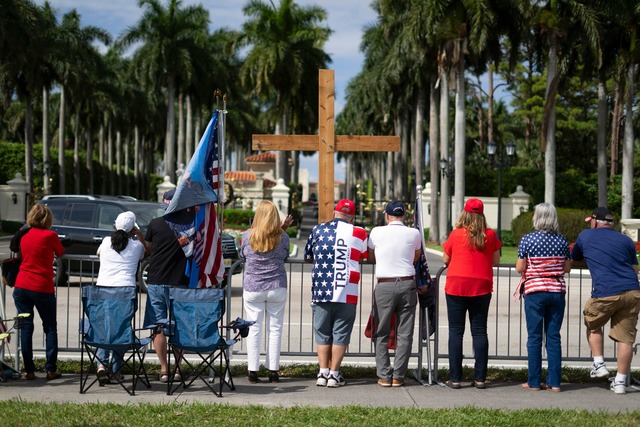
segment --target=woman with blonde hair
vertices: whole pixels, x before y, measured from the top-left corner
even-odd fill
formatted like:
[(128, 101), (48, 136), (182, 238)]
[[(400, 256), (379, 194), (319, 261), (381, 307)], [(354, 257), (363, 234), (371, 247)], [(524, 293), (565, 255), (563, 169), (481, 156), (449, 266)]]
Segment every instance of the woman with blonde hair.
[(289, 254), (289, 236), (284, 232), (292, 222), (292, 218), (289, 214), (282, 222), (275, 204), (269, 201), (261, 201), (257, 207), (251, 227), (243, 234), (240, 254), (240, 258), (245, 261), (243, 287), (243, 302), (247, 320), (256, 322), (250, 329), (247, 339), (248, 371), (249, 382), (257, 384), (260, 361), (260, 348), (263, 322), (266, 316), (267, 338), (265, 367), (269, 370), (269, 382), (279, 382), (280, 348), (282, 329), (287, 293), (287, 282), (284, 264)]
[(33, 358), (34, 306), (42, 321), (46, 345), (46, 380), (58, 379), (62, 376), (57, 370), (58, 339), (57, 332), (57, 313), (53, 266), (54, 256), (63, 256), (64, 250), (57, 234), (50, 230), (53, 222), (53, 213), (46, 205), (36, 204), (30, 210), (27, 217), (28, 231), (21, 236), (19, 242), (19, 249), (22, 259), (20, 270), (17, 276), (13, 296), (16, 308), (18, 313), (30, 313), (29, 317), (20, 319), (20, 337), (24, 368), (24, 378), (31, 381), (36, 378)]
[(448, 266), (445, 289), (449, 327), (449, 344), (450, 386), (455, 389), (461, 389), (463, 352), (463, 338), (467, 311), (469, 317), (475, 362), (474, 371), (474, 386), (479, 389), (487, 388), (485, 384), (488, 361), (487, 317), (493, 289), (493, 266), (499, 264), (501, 243), (494, 231), (487, 227), (482, 200), (472, 198), (466, 202), (463, 210), (447, 240), (443, 245), (444, 252), (443, 261)]

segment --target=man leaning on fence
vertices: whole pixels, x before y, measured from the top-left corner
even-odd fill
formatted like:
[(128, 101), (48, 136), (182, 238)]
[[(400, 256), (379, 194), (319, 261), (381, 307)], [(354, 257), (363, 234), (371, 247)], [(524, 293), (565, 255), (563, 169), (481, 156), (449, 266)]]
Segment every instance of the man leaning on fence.
[(609, 337), (617, 343), (617, 374), (610, 387), (617, 395), (626, 393), (627, 376), (629, 372), (633, 354), (633, 346), (636, 336), (636, 328), (640, 306), (640, 287), (638, 281), (638, 262), (633, 241), (628, 237), (613, 229), (613, 214), (606, 208), (598, 206), (585, 221), (590, 222), (591, 228), (583, 231), (579, 234), (571, 255), (574, 261), (585, 260), (592, 279), (592, 296), (586, 303), (583, 311), (589, 345), (594, 359), (594, 364), (591, 374), (592, 378), (603, 378), (609, 376), (609, 372), (604, 363), (603, 350), (603, 327), (611, 319)]
[[(422, 240), (419, 230), (404, 226), (405, 206), (401, 201), (393, 201), (388, 203), (385, 209), (386, 226), (372, 228), (368, 243), (368, 262), (377, 263), (376, 270), (377, 283), (374, 292), (373, 314), (375, 326), (374, 340), (378, 382), (383, 387), (399, 387), (404, 385), (404, 378), (411, 353), (417, 298), (414, 264), (421, 258)], [(391, 318), (395, 314), (397, 345), (394, 361), (394, 367), (391, 366), (388, 345), (389, 336), (391, 332)]]
[(348, 345), (356, 315), (356, 308), (360, 278), (360, 261), (367, 255), (366, 232), (363, 228), (352, 225), (356, 210), (354, 201), (342, 199), (337, 203), (332, 220), (316, 225), (309, 236), (305, 249), (305, 261), (313, 262), (312, 273), (312, 303), (314, 336), (316, 343), (320, 370), (318, 375), (316, 385), (334, 388), (345, 385), (345, 381), (340, 372), (340, 367)]

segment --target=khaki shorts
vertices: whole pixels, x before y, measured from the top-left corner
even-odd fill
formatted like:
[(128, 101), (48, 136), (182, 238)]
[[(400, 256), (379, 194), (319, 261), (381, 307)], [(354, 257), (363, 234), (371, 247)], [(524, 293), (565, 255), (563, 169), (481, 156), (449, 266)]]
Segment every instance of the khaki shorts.
[(630, 290), (617, 295), (600, 298), (590, 298), (586, 303), (583, 311), (584, 319), (584, 323), (589, 331), (593, 331), (600, 330), (611, 319), (609, 337), (615, 341), (629, 344), (633, 344), (635, 341), (637, 329), (638, 314), (640, 310), (640, 290)]

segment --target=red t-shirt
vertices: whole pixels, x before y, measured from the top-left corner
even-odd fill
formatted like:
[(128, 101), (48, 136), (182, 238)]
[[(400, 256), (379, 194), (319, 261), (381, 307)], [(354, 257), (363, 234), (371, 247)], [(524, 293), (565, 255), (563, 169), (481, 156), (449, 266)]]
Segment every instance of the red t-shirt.
[(16, 281), (15, 287), (43, 293), (54, 293), (53, 270), (53, 266), (54, 254), (60, 256), (64, 254), (64, 249), (56, 233), (50, 230), (36, 228), (32, 228), (20, 239), (20, 251), (22, 260), (19, 272)]
[(467, 240), (467, 230), (463, 228), (453, 229), (448, 239), (443, 245), (444, 252), (450, 257), (446, 278), (445, 292), (450, 295), (459, 296), (476, 296), (485, 295), (493, 291), (493, 254), (501, 248), (501, 243), (492, 229), (485, 229), (487, 238), (483, 252), (476, 249), (470, 249)]

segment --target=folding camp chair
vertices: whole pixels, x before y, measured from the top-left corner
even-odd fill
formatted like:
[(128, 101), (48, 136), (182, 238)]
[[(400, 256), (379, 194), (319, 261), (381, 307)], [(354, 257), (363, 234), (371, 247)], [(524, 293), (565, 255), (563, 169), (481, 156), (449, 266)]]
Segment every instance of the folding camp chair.
[[(226, 340), (220, 335), (219, 324), (224, 313), (225, 290), (218, 288), (171, 288), (170, 293), (169, 323), (165, 333), (169, 336), (169, 350), (168, 354), (169, 376), (167, 394), (171, 395), (180, 387), (189, 388), (197, 378), (201, 379), (204, 383), (216, 396), (221, 397), (225, 385), (231, 390), (235, 389), (229, 365), (228, 350), (253, 322), (247, 322), (238, 318), (235, 323), (228, 327), (239, 331), (236, 339)], [(191, 362), (185, 357), (187, 352), (196, 354), (198, 358), (196, 362)], [(219, 391), (216, 391), (212, 384), (215, 377), (219, 378)], [(177, 373), (180, 381), (175, 381)], [(175, 363), (171, 363), (172, 356)]]
[[(83, 394), (98, 381), (97, 365), (104, 364), (107, 368), (107, 374), (110, 382), (116, 382), (131, 395), (135, 395), (135, 390), (139, 379), (147, 388), (151, 387), (143, 364), (148, 344), (152, 341), (152, 329), (139, 329), (149, 331), (149, 337), (141, 338), (136, 337), (135, 319), (136, 303), (136, 289), (132, 287), (111, 287), (85, 286), (82, 290), (82, 303), (85, 317), (81, 321), (81, 370), (80, 393)], [(111, 351), (113, 360), (111, 364), (104, 360), (99, 360), (97, 353), (99, 349)], [(125, 385), (122, 374), (125, 370), (132, 375), (132, 384), (130, 388)], [(85, 372), (84, 362), (85, 352), (88, 356), (89, 365)]]

